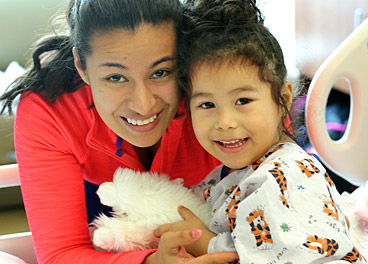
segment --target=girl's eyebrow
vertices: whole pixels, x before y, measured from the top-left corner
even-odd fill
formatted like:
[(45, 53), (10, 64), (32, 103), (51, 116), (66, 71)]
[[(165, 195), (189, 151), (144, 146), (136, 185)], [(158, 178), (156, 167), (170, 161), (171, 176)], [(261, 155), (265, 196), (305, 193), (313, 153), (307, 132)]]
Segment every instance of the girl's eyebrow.
[[(128, 67), (120, 63), (108, 62), (106, 62), (99, 65), (97, 66), (99, 67), (103, 67), (116, 68), (126, 70), (130, 69)], [(149, 68), (151, 69), (164, 62), (170, 61), (174, 61), (174, 58), (169, 56), (164, 56), (166, 57), (161, 58), (154, 62), (152, 64)]]
[(258, 90), (255, 87), (251, 86), (243, 86), (245, 87), (240, 87), (232, 90), (228, 93), (235, 94), (233, 93), (246, 92), (253, 92)]
[(211, 97), (212, 94), (211, 93), (199, 92), (194, 92), (196, 93), (192, 94), (191, 99), (199, 97)]
[[(254, 87), (250, 86), (244, 86), (246, 87), (241, 87), (233, 89), (234, 90), (229, 91), (230, 94), (234, 94), (242, 92), (254, 92), (258, 90)], [(191, 99), (198, 97), (212, 97), (212, 95), (211, 93), (203, 92), (195, 92), (191, 97)]]

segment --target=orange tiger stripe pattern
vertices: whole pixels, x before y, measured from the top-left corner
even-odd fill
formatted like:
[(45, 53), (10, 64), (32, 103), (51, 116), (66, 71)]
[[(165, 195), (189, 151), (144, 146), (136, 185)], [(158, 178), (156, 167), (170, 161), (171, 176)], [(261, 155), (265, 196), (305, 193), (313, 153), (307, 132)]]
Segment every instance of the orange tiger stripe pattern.
[(319, 173), (320, 171), (314, 164), (313, 160), (309, 159), (304, 159), (301, 161), (296, 161), (296, 162), (299, 166), (299, 167), (303, 173), (307, 175), (308, 179), (309, 178), (315, 174), (315, 173)]
[(344, 257), (340, 260), (345, 260), (351, 263), (354, 263), (358, 261), (365, 261), (363, 262), (367, 263), (366, 259), (364, 258), (354, 246), (352, 250)]
[(210, 197), (211, 195), (211, 188), (212, 186), (209, 187), (204, 189), (203, 192), (203, 196), (206, 202)]
[(330, 200), (325, 200), (323, 201), (324, 205), (323, 212), (332, 217), (336, 220), (338, 221), (338, 211), (335, 203), (329, 188), (327, 186), (327, 188), (329, 192), (329, 196)]
[(331, 188), (332, 187), (334, 186), (334, 183), (326, 171), (324, 175), (325, 177), (325, 178)]
[(262, 162), (272, 154), (283, 147), (283, 144), (281, 144), (277, 146), (269, 152), (262, 158), (258, 160), (252, 164), (252, 167), (254, 171), (262, 164)]
[(317, 253), (324, 256), (325, 257), (327, 257), (335, 255), (339, 247), (338, 243), (335, 240), (331, 239), (323, 238), (319, 238), (319, 237), (315, 235), (313, 236), (309, 236), (304, 244), (302, 244), (302, 248), (312, 253)]
[(270, 170), (269, 172), (273, 175), (279, 186), (280, 190), (281, 193), (280, 198), (284, 206), (285, 206), (290, 209), (290, 205), (286, 198), (287, 188), (287, 180), (284, 173), (280, 168), (281, 168), (281, 164), (277, 162), (274, 162), (274, 169)]
[(251, 231), (255, 238), (256, 242), (257, 248), (263, 250), (272, 248), (273, 244), (273, 242), (270, 229), (264, 217), (264, 211), (261, 209), (255, 209), (257, 210), (252, 211), (246, 219), (249, 223), (251, 227)]
[(241, 189), (236, 186), (233, 186), (237, 188), (232, 195), (230, 199), (231, 199), (230, 202), (227, 207), (226, 212), (228, 220), (228, 225), (230, 229), (230, 233), (231, 231), (232, 233), (236, 226), (236, 216), (237, 218), (236, 212), (238, 208), (238, 205), (241, 199), (240, 196), (241, 191), (239, 190)]

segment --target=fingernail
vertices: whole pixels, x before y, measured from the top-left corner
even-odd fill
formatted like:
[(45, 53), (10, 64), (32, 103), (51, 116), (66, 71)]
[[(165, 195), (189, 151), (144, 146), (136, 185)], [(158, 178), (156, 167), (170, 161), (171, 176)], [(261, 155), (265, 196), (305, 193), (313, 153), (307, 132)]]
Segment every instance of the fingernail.
[(192, 233), (192, 237), (195, 238), (196, 238), (200, 237), (201, 233), (201, 230), (197, 229), (195, 230), (193, 230)]
[(179, 205), (178, 208), (179, 209), (181, 209), (185, 207), (183, 205)]

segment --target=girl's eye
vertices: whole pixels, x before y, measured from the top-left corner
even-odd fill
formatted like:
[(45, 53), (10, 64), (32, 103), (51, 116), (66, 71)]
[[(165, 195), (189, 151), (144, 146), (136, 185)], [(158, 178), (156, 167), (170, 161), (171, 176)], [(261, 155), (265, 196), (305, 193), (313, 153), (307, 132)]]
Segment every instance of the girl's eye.
[(245, 98), (241, 98), (237, 100), (236, 103), (238, 105), (243, 105), (247, 104), (251, 102), (251, 99)]
[(126, 80), (123, 76), (119, 75), (113, 75), (109, 77), (108, 76), (108, 80), (112, 82), (117, 83), (125, 82)]
[(152, 76), (152, 78), (162, 78), (167, 76), (172, 72), (168, 70), (159, 70), (155, 72)]
[(214, 103), (210, 102), (204, 102), (206, 103), (202, 103), (199, 107), (205, 109), (209, 109), (215, 107)]

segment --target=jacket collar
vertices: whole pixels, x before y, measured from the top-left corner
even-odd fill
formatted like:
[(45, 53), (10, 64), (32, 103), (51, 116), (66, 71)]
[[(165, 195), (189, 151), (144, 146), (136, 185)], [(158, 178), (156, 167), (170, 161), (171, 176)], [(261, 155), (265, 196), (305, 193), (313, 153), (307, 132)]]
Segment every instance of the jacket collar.
[[(94, 149), (102, 152), (116, 159), (125, 164), (125, 165), (138, 170), (145, 170), (139, 159), (133, 146), (128, 142), (116, 135), (103, 121), (100, 117), (96, 109), (93, 105), (93, 100), (91, 91), (89, 88), (88, 99), (92, 107), (90, 110), (91, 126), (86, 138), (86, 143)], [(171, 145), (174, 142), (176, 146), (170, 145), (171, 150), (176, 150), (182, 134), (184, 122), (187, 116), (185, 104), (185, 100), (183, 99), (180, 104), (177, 113), (162, 137), (164, 139), (170, 138)], [(162, 140), (161, 145), (156, 154), (162, 149), (162, 145), (168, 140)]]

